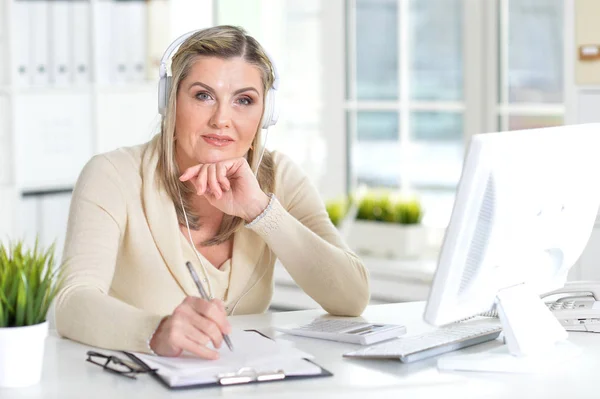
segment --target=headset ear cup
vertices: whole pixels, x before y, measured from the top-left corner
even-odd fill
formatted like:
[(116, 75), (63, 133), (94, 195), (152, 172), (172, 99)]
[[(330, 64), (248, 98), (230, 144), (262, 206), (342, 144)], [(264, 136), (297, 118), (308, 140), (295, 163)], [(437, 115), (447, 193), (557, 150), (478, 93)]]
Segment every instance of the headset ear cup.
[(271, 126), (275, 125), (279, 116), (279, 111), (277, 107), (276, 98), (276, 90), (271, 89), (267, 92), (267, 96), (265, 101), (265, 105), (262, 122), (262, 128), (266, 129)]
[(170, 76), (160, 77), (158, 91), (158, 110), (160, 115), (166, 116), (166, 112), (170, 88), (171, 78)]

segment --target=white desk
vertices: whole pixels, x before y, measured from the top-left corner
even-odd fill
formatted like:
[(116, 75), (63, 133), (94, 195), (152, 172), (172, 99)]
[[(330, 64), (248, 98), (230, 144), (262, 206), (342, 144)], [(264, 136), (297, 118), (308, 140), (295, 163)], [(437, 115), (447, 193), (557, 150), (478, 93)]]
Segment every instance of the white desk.
[[(0, 399), (36, 398), (191, 398), (214, 397), (301, 398), (374, 398), (383, 397), (406, 398), (570, 398), (598, 398), (598, 375), (600, 368), (600, 334), (582, 333), (571, 333), (570, 340), (584, 348), (583, 355), (560, 368), (542, 374), (532, 375), (469, 373), (439, 373), (435, 367), (435, 358), (407, 365), (393, 360), (386, 361), (346, 359), (340, 355), (356, 346), (345, 344), (298, 337), (285, 336), (304, 350), (314, 354), (317, 363), (334, 373), (334, 377), (217, 388), (169, 391), (149, 376), (141, 376), (135, 381), (106, 372), (98, 367), (85, 362), (87, 347), (52, 335), (47, 339), (43, 376), (40, 385), (23, 389), (0, 389)], [(401, 323), (409, 326), (409, 333), (416, 333), (428, 328), (421, 320), (423, 302), (369, 306), (363, 317), (371, 321)], [(283, 337), (273, 332), (271, 326), (299, 322), (306, 322), (324, 313), (317, 310), (231, 317), (232, 325), (237, 328), (256, 328), (268, 334)], [(465, 349), (473, 352), (497, 345), (496, 341)]]

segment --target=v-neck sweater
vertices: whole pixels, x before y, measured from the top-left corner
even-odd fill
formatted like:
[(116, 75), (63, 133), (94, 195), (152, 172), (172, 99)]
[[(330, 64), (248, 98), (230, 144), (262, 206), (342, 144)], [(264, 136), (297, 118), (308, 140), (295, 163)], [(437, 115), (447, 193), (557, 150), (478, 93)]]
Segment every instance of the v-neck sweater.
[[(63, 258), (67, 263), (64, 278), (55, 303), (56, 325), (59, 335), (94, 346), (110, 349), (149, 352), (148, 340), (163, 317), (169, 315), (189, 295), (198, 296), (197, 289), (184, 263), (188, 260), (197, 263), (186, 249), (176, 216), (175, 205), (162, 186), (156, 172), (158, 163), (157, 136), (150, 141), (140, 146), (123, 148), (93, 157), (82, 170), (72, 194)], [(229, 275), (221, 277), (216, 269), (210, 271), (216, 297), (225, 297), (228, 314), (260, 313), (267, 310), (273, 294), (273, 274), (275, 262), (278, 258), (298, 285), (328, 312), (335, 315), (358, 316), (369, 302), (368, 274), (362, 262), (347, 246), (330, 220), (318, 191), (301, 169), (289, 157), (273, 151), (275, 170), (274, 198), (260, 219), (241, 228), (235, 233)]]

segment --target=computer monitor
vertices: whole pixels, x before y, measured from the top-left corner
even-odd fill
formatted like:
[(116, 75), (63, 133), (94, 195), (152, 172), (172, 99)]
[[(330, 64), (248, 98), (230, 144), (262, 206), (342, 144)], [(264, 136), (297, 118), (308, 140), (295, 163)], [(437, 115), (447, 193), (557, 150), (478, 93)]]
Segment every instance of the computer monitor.
[[(567, 333), (541, 300), (539, 295), (564, 286), (569, 270), (579, 258), (587, 243), (596, 219), (600, 202), (600, 123), (495, 133), (476, 134), (472, 138), (466, 155), (451, 217), (442, 246), (436, 271), (424, 314), (425, 321), (436, 326), (466, 319), (495, 309), (501, 321), (507, 346), (500, 350), (517, 357), (548, 354), (556, 348), (556, 343), (567, 339)], [(473, 369), (480, 369), (475, 363)]]

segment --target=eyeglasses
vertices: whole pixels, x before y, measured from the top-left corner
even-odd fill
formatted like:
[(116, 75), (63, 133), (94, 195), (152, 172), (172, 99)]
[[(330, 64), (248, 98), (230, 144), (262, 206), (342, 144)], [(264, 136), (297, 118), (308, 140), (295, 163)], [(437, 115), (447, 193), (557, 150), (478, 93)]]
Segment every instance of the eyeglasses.
[(104, 354), (93, 351), (87, 351), (87, 361), (101, 367), (105, 370), (116, 374), (125, 376), (129, 378), (136, 379), (136, 374), (153, 373), (158, 369), (144, 368), (132, 362), (123, 360), (118, 357)]

